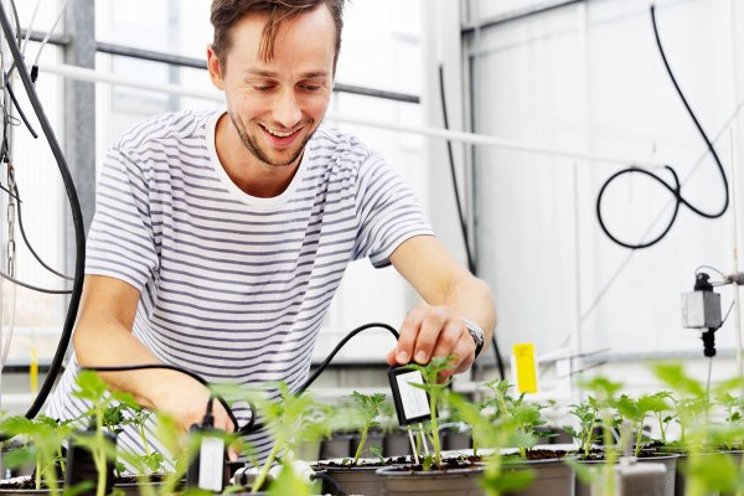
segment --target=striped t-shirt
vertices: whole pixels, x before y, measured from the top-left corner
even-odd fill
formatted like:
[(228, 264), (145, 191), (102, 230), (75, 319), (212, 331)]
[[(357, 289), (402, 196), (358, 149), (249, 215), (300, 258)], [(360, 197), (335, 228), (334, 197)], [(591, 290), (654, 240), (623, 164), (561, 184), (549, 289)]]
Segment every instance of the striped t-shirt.
[[(215, 150), (215, 126), (222, 113), (185, 111), (147, 119), (125, 132), (108, 153), (99, 178), (96, 211), (88, 237), (86, 273), (114, 277), (130, 284), (142, 292), (132, 331), (162, 362), (184, 367), (213, 382), (233, 381), (248, 386), (283, 380), (296, 390), (308, 376), (312, 350), (323, 318), (349, 261), (368, 257), (376, 268), (388, 265), (391, 253), (408, 238), (433, 234), (411, 190), (379, 154), (366, 148), (355, 136), (321, 127), (308, 142), (297, 173), (283, 194), (270, 198), (254, 198), (236, 187), (221, 165)], [(74, 356), (49, 401), (48, 414), (58, 418), (74, 418), (86, 409), (84, 402), (71, 396), (78, 366)], [(144, 450), (133, 428), (119, 435), (119, 445), (139, 453)], [(248, 437), (259, 454), (267, 454), (272, 442), (264, 431)], [(247, 411), (237, 409), (236, 417), (245, 419)], [(153, 448), (163, 450), (152, 434)]]

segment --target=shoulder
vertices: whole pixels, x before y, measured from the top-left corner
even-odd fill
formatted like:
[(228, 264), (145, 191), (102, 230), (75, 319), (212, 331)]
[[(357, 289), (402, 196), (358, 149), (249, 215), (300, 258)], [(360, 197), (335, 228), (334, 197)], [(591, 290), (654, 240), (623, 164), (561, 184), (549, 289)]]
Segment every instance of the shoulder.
[(138, 150), (160, 143), (170, 142), (170, 143), (187, 141), (191, 139), (204, 138), (207, 123), (213, 120), (218, 111), (199, 111), (186, 110), (177, 112), (156, 115), (140, 121), (129, 128), (116, 140), (113, 147), (124, 152)]
[(373, 152), (354, 134), (336, 129), (324, 127), (320, 127), (316, 132), (311, 140), (308, 144), (308, 148), (315, 159), (320, 160), (328, 161), (337, 166), (358, 168), (364, 161), (368, 159)]

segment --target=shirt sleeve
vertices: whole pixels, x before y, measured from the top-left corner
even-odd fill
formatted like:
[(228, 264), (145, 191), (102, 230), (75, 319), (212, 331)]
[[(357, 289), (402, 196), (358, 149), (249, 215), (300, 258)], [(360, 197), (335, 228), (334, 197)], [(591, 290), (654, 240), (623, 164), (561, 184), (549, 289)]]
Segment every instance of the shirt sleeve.
[(108, 153), (103, 163), (97, 187), (95, 214), (89, 231), (86, 252), (86, 274), (110, 276), (121, 280), (142, 291), (147, 282), (153, 279), (158, 267), (158, 258), (155, 245), (149, 205), (149, 187), (141, 167), (118, 148), (113, 148)]
[(410, 188), (398, 172), (393, 169), (379, 153), (371, 152), (360, 166), (356, 203), (358, 228), (355, 249), (354, 260), (368, 256), (374, 267), (384, 267), (390, 265), (389, 257), (403, 242), (414, 236), (434, 234), (426, 219), (422, 209)]

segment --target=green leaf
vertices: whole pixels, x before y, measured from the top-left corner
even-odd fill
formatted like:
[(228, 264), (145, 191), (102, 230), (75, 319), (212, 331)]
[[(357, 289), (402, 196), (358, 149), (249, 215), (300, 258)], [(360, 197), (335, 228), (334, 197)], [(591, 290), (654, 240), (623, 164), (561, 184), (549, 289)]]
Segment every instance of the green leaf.
[(17, 468), (35, 463), (36, 457), (36, 450), (32, 448), (20, 448), (7, 452), (4, 456), (4, 462), (7, 467), (12, 468)]
[(688, 464), (686, 472), (689, 477), (693, 477), (701, 481), (705, 488), (710, 491), (735, 492), (739, 477), (738, 468), (732, 456), (719, 454), (702, 456), (696, 456), (688, 458)]
[(289, 495), (296, 496), (310, 496), (311, 492), (310, 485), (303, 480), (300, 476), (295, 473), (289, 464), (283, 464), (281, 471), (277, 479), (272, 482), (268, 491), (268, 496), (285, 496)]
[(643, 412), (656, 412), (658, 413), (670, 410), (671, 406), (669, 405), (664, 397), (657, 394), (652, 395), (642, 395), (637, 401), (638, 408)]
[(532, 470), (527, 470), (523, 469), (515, 470), (506, 469), (499, 474), (484, 474), (482, 485), (488, 492), (492, 491), (498, 494), (513, 491), (518, 491), (527, 488), (532, 482), (534, 478), (534, 474)]
[(78, 389), (72, 393), (76, 397), (98, 403), (108, 390), (108, 388), (106, 384), (97, 373), (91, 370), (83, 370), (78, 373), (76, 381)]
[(689, 395), (698, 398), (704, 398), (706, 395), (703, 385), (698, 381), (692, 378), (685, 373), (683, 367), (679, 364), (657, 364), (652, 367), (654, 374), (669, 387), (678, 393)]

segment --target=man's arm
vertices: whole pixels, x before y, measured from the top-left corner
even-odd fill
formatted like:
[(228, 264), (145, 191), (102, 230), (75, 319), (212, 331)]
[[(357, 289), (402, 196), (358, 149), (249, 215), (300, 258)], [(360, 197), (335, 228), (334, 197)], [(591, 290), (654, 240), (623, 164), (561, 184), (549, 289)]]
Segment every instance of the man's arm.
[(415, 308), (409, 313), (401, 327), (398, 345), (387, 354), (389, 365), (404, 364), (415, 361), (421, 364), (427, 363), (434, 357), (454, 355), (454, 371), (458, 373), (467, 370), (474, 362), (475, 342), (465, 326), (464, 318), (484, 329), (486, 346), (489, 343), (496, 324), (496, 316), (491, 291), (485, 283), (468, 272), (446, 249), (435, 236), (415, 236), (402, 243), (391, 255), (390, 260), (395, 267), (419, 293), (426, 303)]
[[(77, 360), (81, 367), (104, 366), (122, 366), (161, 363), (132, 333), (132, 328), (141, 292), (129, 284), (111, 277), (88, 275), (85, 280), (80, 313), (73, 340)], [(165, 412), (175, 417), (184, 429), (202, 420), (210, 393), (207, 388), (185, 375), (174, 371), (153, 369), (138, 371), (101, 373), (101, 377), (116, 389), (130, 392), (143, 406)], [(214, 402), (215, 426), (232, 432), (233, 425), (220, 403)]]

